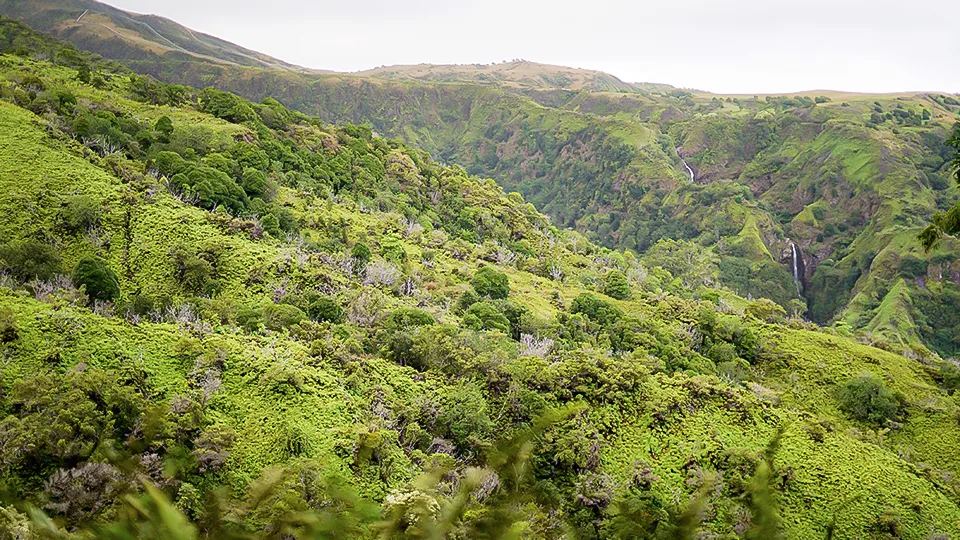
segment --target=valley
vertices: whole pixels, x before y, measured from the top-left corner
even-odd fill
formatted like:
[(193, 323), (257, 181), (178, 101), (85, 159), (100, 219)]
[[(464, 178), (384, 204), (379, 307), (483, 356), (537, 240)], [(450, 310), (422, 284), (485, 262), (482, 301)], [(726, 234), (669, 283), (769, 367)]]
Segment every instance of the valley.
[(0, 0), (0, 41), (0, 254), (0, 538), (948, 538), (960, 535), (960, 366), (960, 242), (948, 235), (927, 252), (918, 237), (934, 216), (960, 201), (953, 165), (959, 96), (938, 92), (869, 95), (815, 90), (788, 95), (718, 95), (653, 83), (628, 83), (602, 72), (517, 61), (483, 65), (409, 65), (346, 74), (304, 69), (157, 17), (133, 15), (91, 0)]

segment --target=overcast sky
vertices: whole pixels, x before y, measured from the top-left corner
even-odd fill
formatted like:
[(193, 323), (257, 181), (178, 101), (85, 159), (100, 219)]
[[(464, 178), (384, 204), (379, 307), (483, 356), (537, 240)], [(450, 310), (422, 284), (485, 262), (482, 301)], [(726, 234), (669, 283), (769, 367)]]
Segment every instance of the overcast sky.
[(488, 63), (517, 58), (546, 63), (602, 70), (630, 82), (657, 82), (724, 93), (764, 93), (819, 89), (874, 91), (937, 90), (960, 93), (960, 34), (955, 26), (960, 17), (959, 0), (730, 0), (615, 1), (611, 0), (495, 0), (467, 2), (451, 0), (270, 0), (106, 0), (111, 4), (130, 11), (162, 15), (192, 28), (305, 67), (353, 72), (383, 65), (426, 63)]

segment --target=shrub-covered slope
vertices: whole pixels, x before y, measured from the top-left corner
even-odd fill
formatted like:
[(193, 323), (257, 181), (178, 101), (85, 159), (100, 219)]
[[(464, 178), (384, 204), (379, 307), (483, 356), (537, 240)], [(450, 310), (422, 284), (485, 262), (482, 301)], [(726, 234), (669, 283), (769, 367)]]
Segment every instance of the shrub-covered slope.
[(471, 537), (511, 533), (531, 537), (674, 537), (685, 522), (716, 535), (807, 538), (898, 535), (960, 534), (960, 506), (953, 449), (959, 438), (956, 367), (929, 357), (911, 359), (819, 330), (766, 301), (748, 301), (711, 284), (710, 261), (687, 244), (660, 245), (645, 263), (556, 228), (520, 196), (357, 126), (336, 127), (290, 111), (275, 101), (253, 104), (224, 92), (167, 86), (61, 47), (50, 62), (0, 55), (0, 262), (4, 270), (0, 296), (0, 483), (3, 487), (0, 526), (11, 534), (56, 528), (65, 534), (168, 538), (175, 523), (177, 537), (238, 535), (307, 537), (441, 534)]

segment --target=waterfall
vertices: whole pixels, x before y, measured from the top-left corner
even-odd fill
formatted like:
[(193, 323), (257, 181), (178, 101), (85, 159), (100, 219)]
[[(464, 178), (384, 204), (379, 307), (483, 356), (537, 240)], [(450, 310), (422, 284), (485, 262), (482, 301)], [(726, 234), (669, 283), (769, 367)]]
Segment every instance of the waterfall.
[(681, 147), (676, 147), (677, 155), (680, 159), (688, 174), (692, 183), (696, 180), (694, 171), (685, 160), (681, 154)]
[(795, 243), (791, 242), (792, 252), (793, 277), (795, 282), (800, 283), (799, 268), (799, 251)]

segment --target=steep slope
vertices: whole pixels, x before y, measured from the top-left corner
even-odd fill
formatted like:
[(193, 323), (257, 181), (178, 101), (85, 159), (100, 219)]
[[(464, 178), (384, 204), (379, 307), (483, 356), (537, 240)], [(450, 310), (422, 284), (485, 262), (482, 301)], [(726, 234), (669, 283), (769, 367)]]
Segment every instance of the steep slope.
[(188, 63), (196, 61), (235, 66), (243, 66), (298, 71), (305, 71), (301, 68), (200, 32), (195, 32), (168, 19), (153, 15), (143, 15), (126, 12), (95, 0), (75, 0), (61, 1), (39, 0), (1, 0), (0, 12), (6, 16), (20, 19), (37, 29), (73, 42), (82, 48), (97, 51), (104, 56), (134, 62), (156, 62), (161, 58)]

